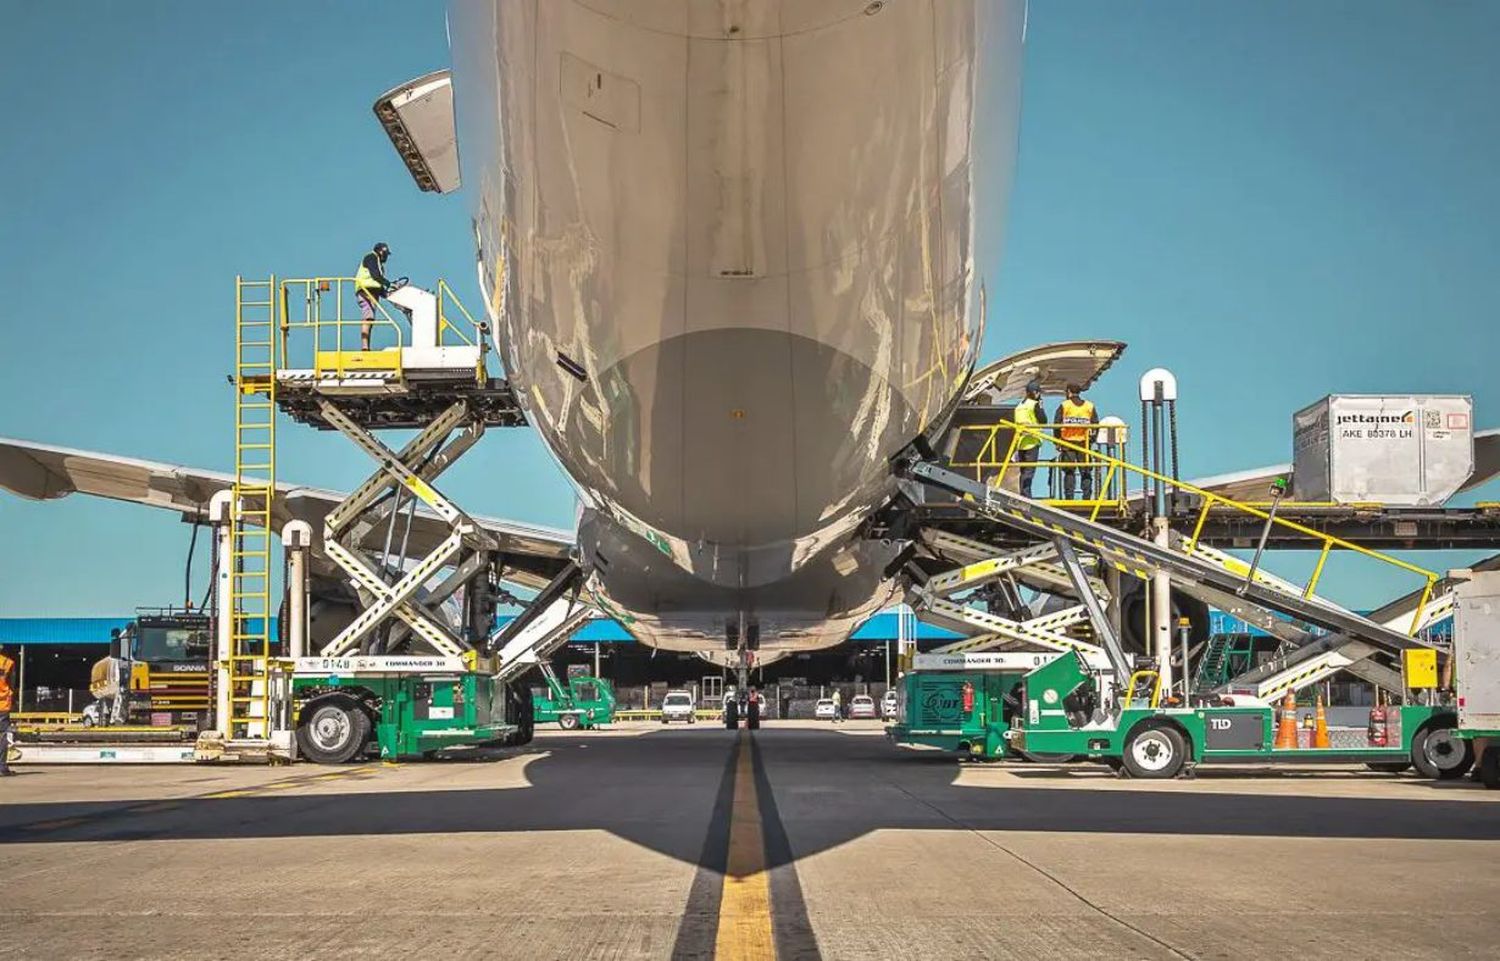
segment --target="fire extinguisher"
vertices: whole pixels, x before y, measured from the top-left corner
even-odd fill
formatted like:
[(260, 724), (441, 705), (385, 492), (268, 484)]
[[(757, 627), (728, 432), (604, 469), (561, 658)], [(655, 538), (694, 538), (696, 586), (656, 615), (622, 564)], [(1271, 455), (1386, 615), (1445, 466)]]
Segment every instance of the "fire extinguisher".
[(1371, 747), (1388, 747), (1387, 713), (1384, 706), (1378, 704), (1370, 711), (1368, 725), (1368, 742)]
[(975, 695), (974, 688), (971, 682), (965, 681), (962, 686), (962, 709), (965, 715), (972, 713), (974, 705), (974, 699)]

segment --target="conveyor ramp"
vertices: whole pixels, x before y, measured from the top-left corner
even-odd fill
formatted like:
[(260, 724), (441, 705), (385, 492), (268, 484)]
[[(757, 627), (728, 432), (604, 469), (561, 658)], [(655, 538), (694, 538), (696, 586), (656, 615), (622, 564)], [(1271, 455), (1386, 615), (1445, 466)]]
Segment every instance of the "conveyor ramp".
[[(1336, 633), (1349, 635), (1384, 651), (1395, 653), (1424, 643), (1392, 626), (1377, 622), (1311, 594), (1312, 582), (1300, 592), (1293, 585), (1242, 570), (1243, 562), (1226, 563), (1221, 560), (1192, 552), (1192, 541), (1178, 541), (1176, 546), (1163, 546), (1145, 538), (1114, 529), (1063, 509), (1032, 500), (995, 486), (989, 486), (927, 461), (915, 460), (907, 466), (912, 478), (957, 495), (968, 510), (1040, 540), (1049, 541), (1061, 535), (1097, 554), (1125, 572), (1142, 578), (1161, 570), (1178, 582), (1198, 584), (1234, 595), (1265, 610), (1283, 614)], [(1365, 552), (1428, 578), (1415, 620), (1418, 624), (1436, 576), (1392, 558)]]

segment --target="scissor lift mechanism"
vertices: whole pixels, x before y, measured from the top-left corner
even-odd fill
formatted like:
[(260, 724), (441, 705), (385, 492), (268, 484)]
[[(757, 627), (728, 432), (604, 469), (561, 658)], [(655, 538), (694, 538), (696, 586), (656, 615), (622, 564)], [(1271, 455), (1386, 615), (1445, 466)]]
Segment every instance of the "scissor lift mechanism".
[[(1234, 679), (1213, 693), (1233, 692), (1267, 702), (1345, 669), (1390, 690), (1401, 690), (1400, 675), (1370, 659), (1377, 651), (1398, 655), (1403, 650), (1428, 644), (1417, 633), (1451, 613), (1452, 594), (1441, 589), (1429, 596), (1416, 623), (1412, 616), (1426, 595), (1418, 591), (1387, 606), (1378, 620), (1359, 615), (1223, 552), (1174, 536), (1167, 546), (968, 478), (931, 462), (915, 459), (905, 469), (917, 481), (958, 495), (960, 504), (974, 514), (1036, 539), (1037, 543), (1008, 551), (937, 528), (923, 529), (920, 540), (930, 555), (961, 563), (957, 568), (929, 577), (910, 592), (911, 605), (930, 619), (973, 635), (934, 650), (938, 653), (1031, 649), (1078, 652), (1093, 670), (1111, 670), (1121, 678), (1129, 668), (1105, 606), (1110, 595), (1103, 579), (1086, 571), (1075, 548), (1094, 554), (1097, 564), (1143, 580), (1159, 569), (1170, 573), (1176, 590), (1237, 614), (1279, 636), (1294, 649), (1290, 655)], [(1082, 602), (1022, 621), (990, 613), (955, 598), (1001, 579)], [(1088, 622), (1102, 647), (1067, 635), (1067, 629)], [(1304, 630), (1285, 618), (1327, 629), (1326, 636)]]

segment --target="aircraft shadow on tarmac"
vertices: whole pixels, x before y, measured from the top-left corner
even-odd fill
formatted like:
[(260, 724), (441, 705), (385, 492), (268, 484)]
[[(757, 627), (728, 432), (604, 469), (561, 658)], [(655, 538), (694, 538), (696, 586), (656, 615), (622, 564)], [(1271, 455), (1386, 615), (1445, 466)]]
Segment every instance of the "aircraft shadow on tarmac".
[[(724, 829), (734, 736), (729, 731), (658, 732), (635, 737), (541, 737), (528, 752), (496, 752), (495, 759), (534, 753), (525, 770), (528, 787), (378, 790), (382, 768), (365, 778), (328, 781), (328, 785), (351, 784), (349, 792), (308, 794), (285, 789), (245, 796), (86, 802), (21, 802), (0, 805), (0, 844), (90, 841), (295, 838), (432, 833), (531, 832), (598, 829), (687, 863), (700, 864), (714, 846), (704, 840)], [(766, 852), (773, 868), (879, 830), (972, 830), (1374, 839), (1500, 839), (1500, 816), (1490, 803), (1435, 798), (1323, 797), (1149, 789), (1120, 790), (1006, 785), (1003, 789), (958, 783), (958, 768), (951, 758), (896, 750), (881, 738), (804, 729), (776, 731), (771, 725), (756, 737), (764, 783), (775, 797), (761, 812), (779, 818), (789, 844)], [(1071, 778), (1067, 771), (1034, 769), (1028, 775)], [(483, 761), (451, 762), (457, 776)]]

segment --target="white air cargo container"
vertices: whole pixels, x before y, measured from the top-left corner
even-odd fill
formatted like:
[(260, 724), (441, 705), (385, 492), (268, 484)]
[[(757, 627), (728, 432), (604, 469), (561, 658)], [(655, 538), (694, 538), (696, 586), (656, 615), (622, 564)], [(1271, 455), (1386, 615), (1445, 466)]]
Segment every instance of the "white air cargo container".
[(1459, 395), (1331, 395), (1294, 414), (1294, 496), (1299, 501), (1382, 504), (1392, 506), (1429, 506), (1442, 504), (1470, 478), (1474, 467), (1472, 398)]
[(1458, 726), (1461, 731), (1484, 734), (1500, 730), (1500, 572), (1472, 572), (1455, 589), (1454, 656), (1458, 699)]

